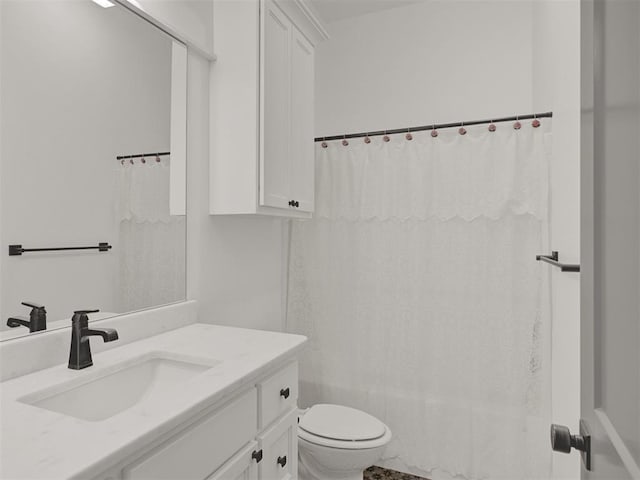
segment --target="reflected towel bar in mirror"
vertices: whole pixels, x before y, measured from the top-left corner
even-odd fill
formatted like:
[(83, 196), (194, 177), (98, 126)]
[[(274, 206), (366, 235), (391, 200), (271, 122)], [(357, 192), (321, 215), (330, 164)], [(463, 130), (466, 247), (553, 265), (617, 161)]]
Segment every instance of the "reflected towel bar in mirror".
[(9, 245), (9, 256), (17, 256), (29, 252), (56, 251), (81, 250), (97, 250), (101, 252), (106, 252), (113, 247), (106, 242), (100, 242), (97, 246), (71, 247), (59, 247), (37, 248), (24, 248), (19, 244), (13, 245)]
[(559, 255), (558, 251), (552, 251), (551, 255), (537, 255), (536, 260), (545, 262), (557, 267), (561, 269), (562, 272), (580, 272), (580, 265), (576, 264), (564, 264), (559, 262)]

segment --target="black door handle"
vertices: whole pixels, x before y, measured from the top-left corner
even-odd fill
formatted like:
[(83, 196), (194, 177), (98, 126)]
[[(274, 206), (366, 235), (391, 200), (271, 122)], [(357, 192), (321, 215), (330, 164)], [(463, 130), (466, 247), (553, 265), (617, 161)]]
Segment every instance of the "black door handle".
[(551, 445), (553, 451), (569, 454), (572, 448), (580, 451), (587, 470), (591, 470), (591, 438), (585, 424), (581, 419), (580, 424), (580, 435), (572, 435), (568, 427), (562, 425), (552, 424), (550, 429)]
[(281, 396), (285, 399), (287, 399), (290, 395), (290, 390), (288, 386), (286, 389), (281, 389), (280, 392), (280, 396)]
[(285, 456), (281, 456), (283, 457), (278, 457), (277, 462), (282, 468), (284, 468), (287, 462), (287, 457)]

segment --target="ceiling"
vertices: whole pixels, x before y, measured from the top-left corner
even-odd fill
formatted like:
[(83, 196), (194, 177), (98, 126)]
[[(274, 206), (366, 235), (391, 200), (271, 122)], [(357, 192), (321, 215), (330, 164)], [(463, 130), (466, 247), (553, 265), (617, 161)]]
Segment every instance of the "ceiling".
[(352, 17), (394, 8), (401, 7), (411, 4), (419, 3), (426, 0), (310, 0), (310, 3), (324, 23), (329, 23)]

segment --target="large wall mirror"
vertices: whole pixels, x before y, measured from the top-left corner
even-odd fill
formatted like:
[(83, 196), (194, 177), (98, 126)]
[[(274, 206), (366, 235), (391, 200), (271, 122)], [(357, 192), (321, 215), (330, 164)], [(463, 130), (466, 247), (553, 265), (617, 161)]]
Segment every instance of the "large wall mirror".
[[(102, 0), (1, 0), (0, 5), (0, 231), (2, 246), (0, 258), (0, 341), (29, 334), (34, 325), (12, 320), (34, 313), (35, 323), (41, 324), (42, 310), (20, 304), (24, 302), (45, 306), (47, 330), (69, 326), (74, 309), (100, 309), (89, 318), (97, 319), (185, 300), (186, 47), (150, 23), (120, 5)], [(74, 249), (78, 247), (96, 247), (104, 243), (103, 248)], [(68, 250), (38, 250), (72, 248)]]

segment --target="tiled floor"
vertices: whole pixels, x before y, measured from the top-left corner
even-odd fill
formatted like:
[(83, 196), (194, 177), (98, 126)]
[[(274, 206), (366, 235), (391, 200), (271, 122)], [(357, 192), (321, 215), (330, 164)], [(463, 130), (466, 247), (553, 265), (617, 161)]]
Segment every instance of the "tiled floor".
[(399, 472), (392, 470), (384, 469), (380, 467), (373, 466), (364, 471), (363, 480), (429, 480), (422, 477), (415, 476), (410, 474)]

